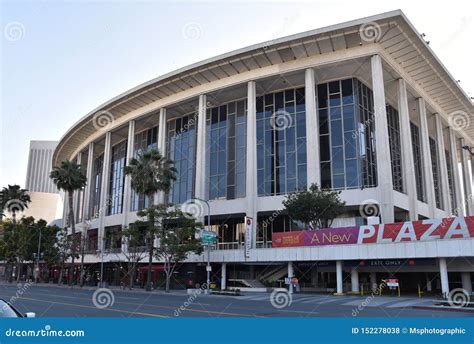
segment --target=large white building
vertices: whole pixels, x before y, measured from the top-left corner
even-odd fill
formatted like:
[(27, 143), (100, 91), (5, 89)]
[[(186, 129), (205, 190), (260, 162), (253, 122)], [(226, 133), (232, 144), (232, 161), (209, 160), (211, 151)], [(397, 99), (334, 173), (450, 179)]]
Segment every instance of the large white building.
[(32, 140), (34, 141), (30, 141), (30, 145), (27, 170), (26, 182), (25, 187), (31, 192), (54, 193), (59, 193), (58, 189), (50, 178), (49, 175), (52, 169), (52, 159), (56, 146), (57, 148), (58, 141)]
[[(458, 285), (472, 291), (471, 275), (474, 269), (474, 217), (472, 199), (472, 157), (468, 148), (474, 146), (474, 118), (473, 103), (401, 11), (394, 11), (278, 39), (241, 49), (185, 67), (140, 85), (100, 106), (82, 118), (65, 133), (54, 152), (53, 164), (58, 165), (63, 159), (76, 159), (87, 169), (88, 187), (76, 196), (77, 224), (86, 237), (86, 264), (96, 264), (100, 259), (96, 252), (104, 246), (104, 259), (110, 283), (119, 280), (126, 247), (113, 246), (114, 234), (137, 219), (136, 211), (147, 206), (145, 199), (131, 190), (129, 178), (124, 176), (123, 168), (138, 151), (155, 147), (174, 161), (179, 175), (169, 195), (158, 194), (154, 202), (168, 201), (190, 207), (193, 198), (209, 200), (212, 230), (218, 233), (217, 247), (211, 254), (213, 277), (225, 287), (228, 280), (247, 279), (256, 284), (275, 285), (283, 277), (295, 274), (307, 290), (333, 289), (338, 292), (358, 291), (361, 285), (370, 287), (385, 277), (398, 277), (403, 290), (438, 290), (445, 294)], [(335, 221), (333, 226), (342, 228), (319, 233), (303, 232), (281, 209), (286, 194), (311, 184), (342, 191), (341, 196), (346, 203), (346, 213)], [(176, 279), (203, 281), (205, 256), (190, 256)], [(378, 213), (383, 226), (366, 226), (371, 211)], [(254, 219), (247, 237), (244, 216)], [(197, 201), (201, 218), (207, 213), (206, 205)], [(325, 234), (334, 241), (318, 243), (318, 235)]]
[(32, 216), (36, 219), (43, 219), (49, 223), (53, 223), (54, 220), (62, 218), (63, 204), (63, 196), (49, 177), (52, 167), (52, 160), (55, 148), (57, 147), (58, 141), (32, 140), (30, 145), (25, 186), (31, 199), (31, 202), (21, 215), (28, 216)]

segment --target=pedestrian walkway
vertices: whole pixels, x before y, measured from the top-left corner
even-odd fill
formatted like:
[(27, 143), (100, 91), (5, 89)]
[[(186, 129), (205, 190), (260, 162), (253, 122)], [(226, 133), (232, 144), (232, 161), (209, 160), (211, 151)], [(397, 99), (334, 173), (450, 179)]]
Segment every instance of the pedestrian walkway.
[[(327, 304), (332, 303), (336, 305), (355, 307), (362, 305), (366, 307), (399, 308), (403, 308), (417, 306), (431, 306), (440, 301), (433, 298), (401, 297), (377, 296), (373, 297), (367, 296), (352, 295), (340, 296), (336, 296), (328, 294), (316, 294), (312, 295), (308, 294), (292, 294), (292, 304)], [(253, 294), (247, 294), (240, 296), (229, 296), (240, 300), (257, 301), (269, 301), (271, 297), (271, 293), (257, 293)]]

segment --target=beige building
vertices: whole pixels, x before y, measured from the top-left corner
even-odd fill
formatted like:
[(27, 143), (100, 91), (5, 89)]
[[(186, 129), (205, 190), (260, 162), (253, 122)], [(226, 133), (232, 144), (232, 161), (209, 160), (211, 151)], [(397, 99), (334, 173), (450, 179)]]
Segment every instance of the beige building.
[(52, 169), (52, 156), (59, 141), (45, 141), (35, 140), (30, 142), (30, 147), (28, 161), (27, 173), (25, 187), (29, 192), (31, 198), (31, 202), (26, 210), (18, 215), (21, 216), (32, 216), (36, 219), (43, 219), (49, 223), (57, 219), (62, 219), (63, 213), (63, 195), (58, 190), (49, 176)]

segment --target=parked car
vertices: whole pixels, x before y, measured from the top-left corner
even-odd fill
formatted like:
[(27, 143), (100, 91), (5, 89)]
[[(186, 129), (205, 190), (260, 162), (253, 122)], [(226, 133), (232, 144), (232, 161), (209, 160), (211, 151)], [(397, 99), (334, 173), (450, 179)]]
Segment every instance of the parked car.
[(20, 312), (9, 303), (6, 301), (2, 299), (0, 299), (0, 318), (6, 318), (4, 317), (13, 318), (20, 318), (22, 317), (33, 318), (37, 315), (33, 312), (28, 312), (23, 314)]

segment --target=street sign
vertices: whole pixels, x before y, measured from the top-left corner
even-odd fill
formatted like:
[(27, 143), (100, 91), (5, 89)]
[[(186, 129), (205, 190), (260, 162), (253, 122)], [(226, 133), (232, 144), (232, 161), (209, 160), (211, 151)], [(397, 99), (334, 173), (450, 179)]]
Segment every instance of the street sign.
[(213, 245), (216, 241), (217, 237), (216, 233), (212, 231), (202, 230), (200, 234), (200, 238), (203, 245)]
[(211, 272), (212, 270), (212, 266), (206, 266), (206, 271), (207, 271)]
[(390, 287), (398, 287), (399, 285), (399, 280), (397, 279), (387, 279), (386, 282), (387, 286)]
[(252, 237), (251, 239), (252, 232), (253, 220), (251, 217), (247, 217), (247, 215), (244, 220), (245, 220), (246, 229), (245, 236), (245, 257), (250, 257), (250, 250), (252, 246)]

